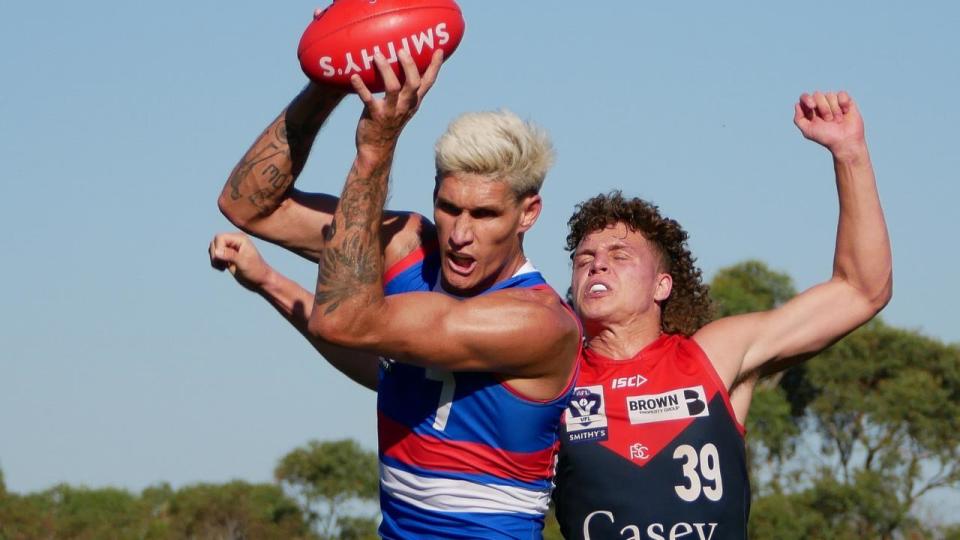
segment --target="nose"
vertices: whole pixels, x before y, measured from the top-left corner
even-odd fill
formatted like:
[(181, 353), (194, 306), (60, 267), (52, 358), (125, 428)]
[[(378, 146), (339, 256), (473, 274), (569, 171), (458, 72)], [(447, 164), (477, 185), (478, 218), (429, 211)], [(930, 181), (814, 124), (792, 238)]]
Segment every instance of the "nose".
[(474, 236), (473, 227), (469, 217), (461, 215), (454, 220), (452, 231), (449, 239), (451, 246), (458, 249), (466, 246), (474, 241)]
[(594, 257), (590, 265), (589, 270), (589, 274), (592, 275), (606, 272), (608, 269), (608, 262), (606, 256), (602, 254), (598, 253)]

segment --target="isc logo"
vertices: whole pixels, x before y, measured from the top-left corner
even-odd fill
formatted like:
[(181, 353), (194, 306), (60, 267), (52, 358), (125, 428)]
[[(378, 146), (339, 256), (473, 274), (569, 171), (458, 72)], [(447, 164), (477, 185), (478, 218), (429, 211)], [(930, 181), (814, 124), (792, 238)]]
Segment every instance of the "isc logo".
[(638, 387), (648, 380), (641, 375), (635, 375), (630, 377), (624, 377), (613, 379), (611, 383), (611, 388), (613, 389), (631, 387)]

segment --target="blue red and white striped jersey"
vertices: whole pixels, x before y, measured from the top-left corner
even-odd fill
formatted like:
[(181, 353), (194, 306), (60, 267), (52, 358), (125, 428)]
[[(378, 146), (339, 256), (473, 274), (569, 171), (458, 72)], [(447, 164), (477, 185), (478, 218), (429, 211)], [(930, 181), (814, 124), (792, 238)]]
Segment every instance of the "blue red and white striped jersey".
[[(385, 359), (381, 363), (378, 393), (378, 419), (382, 522), (380, 536), (391, 539), (495, 539), (541, 539), (544, 515), (548, 507), (558, 440), (558, 424), (572, 392), (574, 376), (562, 394), (551, 401), (538, 401), (520, 395), (494, 374), (427, 369)], [(405, 292), (438, 290), (439, 260), (438, 252), (419, 249), (384, 273), (385, 291), (387, 295)], [(541, 274), (528, 263), (510, 278), (496, 284), (482, 294), (513, 287), (548, 288)]]

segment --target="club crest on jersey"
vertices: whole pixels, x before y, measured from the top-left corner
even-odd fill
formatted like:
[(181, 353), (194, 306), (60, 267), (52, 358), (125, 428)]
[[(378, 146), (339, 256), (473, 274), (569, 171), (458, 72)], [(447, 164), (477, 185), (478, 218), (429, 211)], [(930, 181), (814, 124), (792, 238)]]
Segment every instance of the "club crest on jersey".
[(579, 387), (575, 388), (570, 402), (564, 414), (564, 422), (566, 426), (566, 436), (569, 442), (579, 442), (603, 440), (607, 440), (607, 428), (608, 424), (605, 412), (605, 406), (602, 384), (597, 386)]
[(705, 392), (702, 386), (688, 387), (659, 394), (632, 396), (626, 398), (627, 410), (631, 424), (640, 424), (697, 417), (709, 416)]
[(629, 447), (631, 459), (636, 460), (646, 460), (650, 458), (649, 449), (648, 447), (638, 442), (634, 444)]

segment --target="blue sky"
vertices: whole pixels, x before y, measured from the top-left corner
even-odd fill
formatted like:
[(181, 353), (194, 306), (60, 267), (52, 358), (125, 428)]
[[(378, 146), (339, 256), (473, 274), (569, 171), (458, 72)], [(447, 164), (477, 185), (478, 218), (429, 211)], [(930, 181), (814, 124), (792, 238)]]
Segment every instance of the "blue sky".
[[(3, 163), (2, 276), (6, 286), (0, 317), (0, 461), (9, 489), (31, 492), (59, 482), (138, 489), (164, 479), (177, 486), (196, 481), (267, 480), (281, 455), (310, 439), (356, 438), (371, 449), (375, 444), (374, 396), (343, 380), (263, 301), (208, 267), (205, 249), (214, 232), (231, 229), (216, 209), (216, 197), (230, 169), (261, 130), (305, 83), (294, 52), (314, 6), (306, 2), (169, 2), (149, 8), (143, 3), (107, 1), (90, 4), (9, 2), (0, 7), (0, 154)], [(830, 276), (837, 207), (829, 153), (802, 138), (792, 124), (793, 102), (803, 90), (847, 89), (861, 105), (894, 248), (895, 296), (883, 315), (888, 322), (951, 342), (960, 342), (955, 303), (960, 296), (957, 249), (960, 154), (955, 148), (960, 82), (960, 8), (956, 3), (814, 2), (801, 6), (769, 2), (529, 2), (462, 0), (467, 33), (420, 112), (403, 134), (394, 171), (390, 207), (430, 213), (433, 141), (457, 113), (506, 107), (543, 125), (553, 136), (559, 159), (544, 188), (545, 211), (527, 240), (527, 253), (559, 290), (567, 288), (569, 267), (563, 247), (566, 221), (576, 202), (614, 187), (652, 200), (686, 227), (705, 273), (752, 257), (792, 276), (802, 289)], [(302, 189), (339, 192), (353, 155), (353, 132), (360, 108), (356, 98), (339, 107), (321, 134), (299, 184)], [(267, 259), (310, 289), (316, 267), (276, 249), (264, 248)]]

